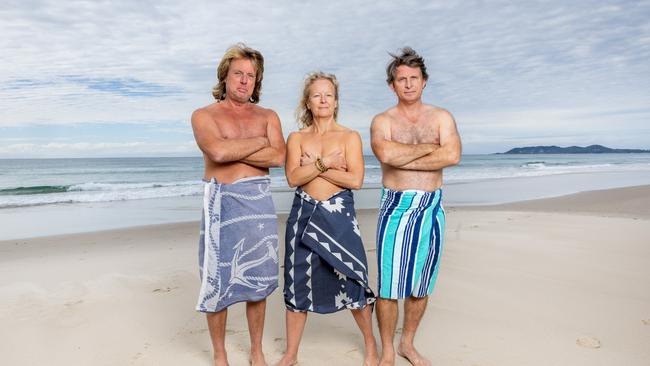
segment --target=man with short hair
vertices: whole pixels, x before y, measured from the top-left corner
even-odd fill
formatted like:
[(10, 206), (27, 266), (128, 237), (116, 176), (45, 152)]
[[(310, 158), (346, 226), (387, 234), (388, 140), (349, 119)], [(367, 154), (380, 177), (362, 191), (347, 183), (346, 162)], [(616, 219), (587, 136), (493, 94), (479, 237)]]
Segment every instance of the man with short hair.
[(377, 229), (378, 287), (377, 314), (382, 344), (381, 365), (395, 365), (395, 351), (393, 342), (398, 316), (398, 299), (404, 299), (404, 323), (397, 353), (414, 365), (430, 365), (429, 361), (416, 350), (413, 343), (415, 334), (426, 307), (428, 295), (432, 293), (437, 275), (443, 240), (445, 217), (441, 202), (443, 177), (443, 168), (458, 164), (461, 156), (461, 143), (453, 116), (445, 109), (423, 103), (421, 99), (428, 77), (423, 58), (410, 48), (405, 46), (398, 55), (391, 54), (392, 59), (387, 68), (387, 83), (397, 96), (397, 105), (374, 117), (371, 127), (371, 146), (382, 167), (382, 192)]
[(196, 141), (203, 154), (205, 165), (204, 203), (199, 251), (199, 260), (202, 283), (196, 310), (206, 313), (214, 354), (215, 366), (228, 365), (225, 343), (227, 307), (238, 302), (246, 302), (246, 312), (251, 343), (251, 365), (266, 365), (262, 348), (262, 338), (265, 315), (266, 298), (278, 287), (278, 244), (277, 219), (270, 192), (269, 167), (280, 166), (284, 163), (286, 149), (279, 118), (274, 111), (258, 106), (263, 76), (263, 61), (262, 53), (238, 43), (227, 50), (218, 67), (218, 84), (212, 92), (217, 102), (195, 111), (192, 116), (192, 125)]

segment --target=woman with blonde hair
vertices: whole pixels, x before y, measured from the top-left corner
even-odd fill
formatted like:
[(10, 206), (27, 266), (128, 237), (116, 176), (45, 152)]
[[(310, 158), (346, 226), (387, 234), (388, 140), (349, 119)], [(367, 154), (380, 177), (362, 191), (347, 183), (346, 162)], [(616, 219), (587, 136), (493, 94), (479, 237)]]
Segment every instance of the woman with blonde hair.
[(286, 226), (284, 269), (284, 294), (286, 309), (287, 349), (279, 365), (292, 365), (296, 363), (299, 345), (309, 311), (323, 314), (335, 312), (346, 308), (350, 310), (364, 337), (365, 349), (364, 365), (376, 365), (378, 361), (376, 343), (372, 330), (372, 305), (376, 298), (368, 283), (367, 261), (355, 213), (352, 189), (359, 189), (363, 183), (364, 169), (361, 139), (358, 133), (339, 124), (336, 119), (338, 114), (338, 82), (334, 75), (315, 71), (306, 78), (301, 101), (297, 109), (297, 118), (301, 126), (300, 131), (291, 133), (288, 138), (285, 171), (289, 186), (297, 188), (292, 207)]

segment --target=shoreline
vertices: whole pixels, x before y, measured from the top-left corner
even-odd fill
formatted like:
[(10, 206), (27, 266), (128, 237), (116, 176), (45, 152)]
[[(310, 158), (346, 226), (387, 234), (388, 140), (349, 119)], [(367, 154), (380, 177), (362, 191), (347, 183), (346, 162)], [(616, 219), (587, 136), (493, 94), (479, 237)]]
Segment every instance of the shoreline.
[[(147, 225), (199, 221), (202, 203), (202, 196), (184, 196), (163, 198), (85, 203), (75, 203), (53, 204), (0, 209), (0, 218), (3, 228), (0, 232), (0, 240), (29, 238), (132, 227)], [(578, 173), (533, 177), (520, 177), (504, 179), (495, 179), (467, 182), (452, 182), (443, 186), (443, 201), (446, 207), (467, 207), (492, 205), (561, 196), (579, 192), (650, 184), (650, 170), (632, 173), (622, 172)], [(355, 191), (355, 208), (360, 209), (377, 209), (380, 198), (380, 186), (372, 186)], [(293, 189), (273, 189), (273, 198), (278, 213), (289, 212), (293, 198)]]
[[(0, 209), (0, 221), (5, 226), (0, 234), (0, 241), (24, 239), (111, 230), (180, 223), (199, 222), (202, 202), (200, 196), (105, 202), (59, 204)], [(637, 199), (634, 192), (627, 193), (614, 193), (614, 202), (603, 201), (594, 195), (610, 191), (625, 192), (629, 189), (643, 190), (648, 184), (599, 189), (604, 183), (592, 185), (596, 189), (586, 189), (571, 193), (558, 195), (552, 191), (540, 189), (535, 192), (513, 193), (511, 202), (500, 202), (484, 198), (482, 203), (480, 196), (493, 194), (504, 195), (515, 185), (525, 186), (528, 191), (549, 185), (544, 180), (525, 178), (518, 178), (507, 182), (496, 180), (485, 182), (453, 183), (443, 187), (445, 207), (450, 209), (514, 211), (528, 210), (550, 212), (558, 212), (553, 205), (561, 205), (565, 197), (578, 195), (570, 202), (579, 203), (583, 211), (578, 211), (567, 208), (565, 212), (601, 213), (608, 212), (612, 215), (617, 214), (620, 200), (636, 200), (623, 207), (635, 207), (636, 212), (620, 213), (647, 217), (650, 213), (650, 199), (642, 195), (641, 199)], [(355, 207), (359, 210), (377, 210), (381, 187), (371, 187), (355, 191)], [(293, 197), (293, 190), (274, 190), (272, 195), (279, 215), (288, 213)], [(581, 183), (590, 176), (581, 176), (577, 177)], [(566, 181), (567, 177), (562, 175), (559, 180)], [(461, 201), (458, 196), (469, 197)], [(531, 181), (536, 184), (531, 187)], [(557, 183), (556, 178), (551, 181)], [(586, 200), (593, 200), (591, 204)]]
[[(503, 204), (491, 205), (444, 205), (446, 212), (489, 212), (493, 211), (506, 212), (554, 213), (583, 216), (630, 218), (637, 220), (650, 220), (650, 185), (637, 186), (580, 192), (563, 196), (513, 202)], [(9, 242), (15, 242), (35, 240), (47, 240), (47, 238), (63, 238), (68, 236), (101, 235), (116, 233), (175, 228), (186, 228), (193, 225), (199, 230), (200, 220), (188, 220), (175, 222), (141, 225), (83, 232), (68, 233), (31, 237), (4, 239), (0, 240), (0, 247)], [(377, 216), (377, 208), (361, 208), (356, 210), (358, 216)], [(289, 212), (278, 212), (278, 220), (285, 222)], [(619, 201), (613, 205), (609, 200), (603, 201), (599, 199), (604, 195)]]

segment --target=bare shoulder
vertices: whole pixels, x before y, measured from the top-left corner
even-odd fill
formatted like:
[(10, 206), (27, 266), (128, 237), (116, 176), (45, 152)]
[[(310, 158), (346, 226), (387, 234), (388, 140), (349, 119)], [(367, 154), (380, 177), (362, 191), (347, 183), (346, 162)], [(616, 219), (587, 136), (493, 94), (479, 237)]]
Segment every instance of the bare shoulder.
[(397, 106), (394, 106), (377, 115), (377, 117), (379, 117), (382, 119), (390, 120), (394, 120), (398, 115), (398, 111)]
[(277, 116), (277, 114), (273, 109), (269, 108), (262, 107), (257, 105), (255, 105), (255, 108), (257, 108), (263, 113), (268, 116)]
[(268, 121), (272, 121), (279, 120), (277, 113), (273, 110), (269, 108), (267, 108), (254, 104), (251, 106), (254, 113), (258, 115), (262, 116)]
[(290, 132), (287, 138), (287, 142), (292, 141), (300, 141), (302, 137), (303, 133), (302, 135), (301, 131), (292, 131), (294, 132)]
[(209, 112), (207, 111), (205, 107), (202, 107), (197, 109), (192, 113), (191, 117), (192, 121), (194, 121), (205, 118), (207, 116), (209, 116)]
[(358, 131), (345, 126), (339, 124), (338, 127), (337, 132), (341, 134), (341, 139), (347, 143), (352, 142), (360, 141), (361, 139), (360, 135)]
[(391, 123), (396, 117), (397, 110), (396, 107), (392, 107), (387, 110), (378, 114), (373, 118), (372, 123), (374, 125), (379, 126), (383, 126)]
[(309, 126), (308, 126), (300, 128), (298, 131), (292, 132), (293, 133), (302, 135), (306, 135), (314, 132), (313, 129), (313, 125)]
[(196, 109), (192, 114), (191, 119), (192, 123), (198, 123), (206, 121), (214, 121), (215, 114), (218, 114), (219, 109), (219, 103), (215, 103)]
[(453, 123), (454, 121), (453, 115), (446, 109), (441, 107), (427, 104), (428, 105), (424, 105), (426, 109), (425, 108), (425, 112), (434, 120), (444, 123)]
[(360, 141), (361, 137), (358, 131), (347, 127), (344, 127), (343, 133), (347, 141)]

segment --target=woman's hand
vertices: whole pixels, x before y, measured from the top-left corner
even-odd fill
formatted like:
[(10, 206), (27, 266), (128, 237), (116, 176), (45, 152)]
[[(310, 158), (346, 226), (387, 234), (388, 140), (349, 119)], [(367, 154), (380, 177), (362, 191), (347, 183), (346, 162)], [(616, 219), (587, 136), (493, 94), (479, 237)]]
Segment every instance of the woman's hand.
[(300, 166), (311, 165), (309, 164), (314, 164), (317, 158), (317, 156), (306, 151), (301, 155), (300, 160)]
[(346, 160), (344, 154), (338, 149), (321, 158), (322, 162), (327, 168), (336, 170), (347, 171), (347, 165)]

